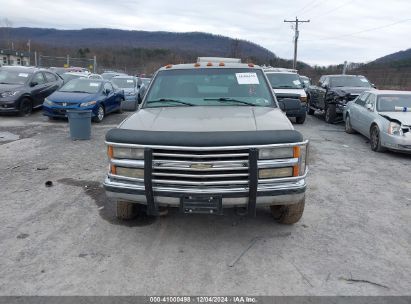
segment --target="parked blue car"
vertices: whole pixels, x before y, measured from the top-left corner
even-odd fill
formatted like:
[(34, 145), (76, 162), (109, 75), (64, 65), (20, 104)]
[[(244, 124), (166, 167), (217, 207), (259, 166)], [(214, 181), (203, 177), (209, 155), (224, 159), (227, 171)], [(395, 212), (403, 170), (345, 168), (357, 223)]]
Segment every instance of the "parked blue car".
[(93, 121), (97, 122), (101, 122), (107, 113), (116, 112), (121, 112), (124, 99), (124, 92), (120, 90), (115, 90), (111, 82), (104, 80), (88, 79), (78, 78), (67, 83), (58, 90), (45, 99), (43, 105), (43, 114), (52, 118), (67, 117), (66, 111), (74, 109), (77, 110), (92, 110)]

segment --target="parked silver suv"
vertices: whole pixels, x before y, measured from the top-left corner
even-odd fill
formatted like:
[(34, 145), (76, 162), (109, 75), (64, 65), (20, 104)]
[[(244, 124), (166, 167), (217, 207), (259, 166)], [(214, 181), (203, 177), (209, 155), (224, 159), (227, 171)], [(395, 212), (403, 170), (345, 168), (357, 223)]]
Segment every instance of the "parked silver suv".
[(258, 206), (270, 206), (274, 215), (279, 222), (289, 224), (295, 223), (302, 217), (305, 201), (306, 179), (306, 165), (308, 142), (297, 132), (282, 111), (284, 104), (291, 106), (295, 101), (280, 103), (281, 109), (261, 68), (252, 64), (235, 63), (229, 60), (208, 58), (209, 62), (199, 62), (191, 64), (168, 65), (157, 72), (138, 112), (129, 117), (116, 128), (109, 131), (106, 135), (110, 168), (104, 183), (107, 196), (117, 199), (117, 216), (121, 219), (133, 218), (144, 204), (148, 214), (157, 215), (166, 207), (177, 207), (185, 213), (223, 214), (223, 208), (234, 207), (246, 207), (249, 214), (254, 216)]

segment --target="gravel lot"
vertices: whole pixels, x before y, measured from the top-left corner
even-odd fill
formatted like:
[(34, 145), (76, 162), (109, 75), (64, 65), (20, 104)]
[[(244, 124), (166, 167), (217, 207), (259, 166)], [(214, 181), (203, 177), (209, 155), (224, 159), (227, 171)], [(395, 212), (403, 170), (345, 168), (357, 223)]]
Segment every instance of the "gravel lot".
[[(224, 216), (183, 215), (173, 210), (168, 216), (156, 219), (146, 217), (127, 223), (116, 221), (112, 202), (107, 200), (101, 186), (107, 166), (104, 142), (105, 132), (119, 123), (127, 114), (109, 115), (103, 124), (93, 124), (92, 140), (73, 142), (69, 139), (67, 121), (49, 121), (38, 112), (27, 118), (0, 116), (0, 192), (0, 224), (0, 295), (180, 295), (184, 294), (265, 295), (411, 295), (411, 189), (410, 184), (411, 156), (388, 152), (382, 154), (371, 152), (367, 139), (359, 135), (349, 135), (344, 132), (342, 124), (328, 125), (317, 117), (309, 117), (304, 125), (295, 125), (311, 142), (309, 183), (305, 212), (301, 221), (293, 226), (284, 226), (273, 222), (268, 209), (259, 209), (254, 219), (239, 216), (232, 210), (227, 210)], [(45, 181), (53, 181), (53, 187), (45, 187)]]

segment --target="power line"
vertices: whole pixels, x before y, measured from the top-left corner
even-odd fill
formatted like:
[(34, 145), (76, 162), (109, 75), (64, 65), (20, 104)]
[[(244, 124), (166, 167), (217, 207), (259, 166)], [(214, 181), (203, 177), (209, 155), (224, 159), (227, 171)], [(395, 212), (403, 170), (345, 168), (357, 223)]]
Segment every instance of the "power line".
[(293, 69), (296, 69), (297, 61), (297, 47), (299, 35), (299, 31), (298, 27), (299, 23), (307, 23), (311, 21), (309, 20), (299, 20), (296, 16), (296, 19), (294, 20), (284, 20), (284, 22), (289, 23), (295, 23), (295, 29), (294, 27), (295, 32), (294, 39), (294, 56), (293, 65)]
[(315, 3), (316, 2), (320, 1), (318, 0), (315, 0), (311, 1), (307, 4), (293, 13), (293, 15), (297, 14), (302, 11), (306, 8)]
[(310, 41), (329, 40), (340, 39), (340, 38), (352, 36), (363, 33), (381, 29), (393, 26), (394, 25), (402, 23), (409, 21), (411, 21), (411, 18), (406, 18), (408, 19), (405, 19), (388, 24), (381, 26), (367, 29), (360, 31), (347, 34), (340, 35), (336, 36), (331, 36), (317, 39), (311, 40), (302, 40), (305, 41)]
[(330, 13), (335, 11), (345, 6), (346, 6), (354, 1), (355, 0), (350, 0), (342, 4), (341, 5), (327, 11), (326, 12), (315, 15), (309, 19), (317, 18), (316, 17), (329, 15)]

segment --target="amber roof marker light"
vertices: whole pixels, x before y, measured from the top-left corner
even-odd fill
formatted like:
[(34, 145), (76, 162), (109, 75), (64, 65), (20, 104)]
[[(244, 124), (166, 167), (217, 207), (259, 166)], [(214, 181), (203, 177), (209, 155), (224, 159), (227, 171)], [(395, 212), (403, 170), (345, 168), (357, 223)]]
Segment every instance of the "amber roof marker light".
[(220, 66), (225, 66), (225, 63), (224, 62), (220, 62), (219, 65)]
[(164, 67), (167, 69), (171, 68), (173, 65), (172, 64), (168, 64)]
[(196, 68), (201, 66), (200, 63), (196, 63), (195, 62), (194, 67), (196, 67)]

